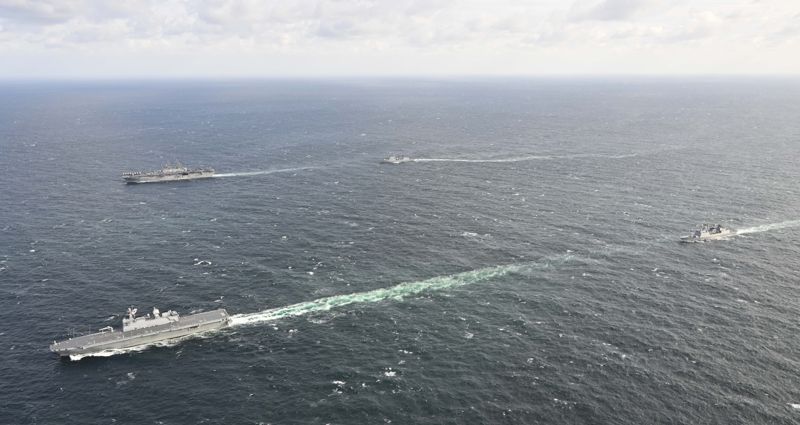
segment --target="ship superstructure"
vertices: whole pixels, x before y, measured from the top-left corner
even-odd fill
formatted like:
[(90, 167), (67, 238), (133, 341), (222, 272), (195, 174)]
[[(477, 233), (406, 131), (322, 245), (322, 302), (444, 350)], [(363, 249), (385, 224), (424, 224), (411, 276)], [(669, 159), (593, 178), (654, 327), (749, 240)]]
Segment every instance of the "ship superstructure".
[(181, 317), (178, 313), (172, 310), (162, 313), (156, 308), (149, 314), (136, 318), (137, 308), (128, 308), (127, 317), (123, 318), (121, 331), (109, 326), (102, 328), (99, 332), (72, 338), (51, 344), (50, 350), (62, 356), (84, 356), (111, 350), (123, 350), (129, 348), (146, 346), (150, 344), (173, 341), (208, 331), (227, 327), (230, 321), (230, 317), (224, 309), (220, 309)]
[(213, 168), (203, 167), (205, 168), (188, 168), (178, 163), (174, 165), (165, 165), (162, 169), (154, 171), (140, 171), (126, 172), (122, 173), (123, 180), (127, 183), (143, 183), (162, 182), (199, 179), (213, 177), (215, 172)]
[(689, 235), (683, 236), (680, 238), (680, 242), (689, 243), (723, 239), (730, 236), (736, 235), (736, 233), (733, 229), (725, 227), (719, 224), (703, 224), (699, 229), (695, 230)]

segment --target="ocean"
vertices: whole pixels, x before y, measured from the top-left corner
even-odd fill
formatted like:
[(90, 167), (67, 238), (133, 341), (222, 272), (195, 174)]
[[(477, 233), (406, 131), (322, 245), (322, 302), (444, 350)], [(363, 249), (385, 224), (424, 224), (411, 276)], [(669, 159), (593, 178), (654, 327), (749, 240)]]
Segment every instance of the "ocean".
[[(797, 294), (800, 229), (800, 80), (774, 78), (575, 78), (525, 79), (376, 79), (195, 81), (0, 82), (0, 300), (0, 423), (7, 424), (599, 424), (795, 424), (800, 422), (800, 298)], [(225, 307), (234, 319), (230, 328), (174, 344), (70, 362), (48, 351), (51, 341), (115, 325), (130, 306), (188, 313)], [(173, 161), (216, 168), (216, 179), (126, 186), (119, 176), (125, 170), (154, 169)], [(704, 222), (736, 228), (736, 235), (712, 243), (678, 244), (678, 238)], [(415, 161), (395, 166), (378, 162), (391, 154), (409, 155)]]

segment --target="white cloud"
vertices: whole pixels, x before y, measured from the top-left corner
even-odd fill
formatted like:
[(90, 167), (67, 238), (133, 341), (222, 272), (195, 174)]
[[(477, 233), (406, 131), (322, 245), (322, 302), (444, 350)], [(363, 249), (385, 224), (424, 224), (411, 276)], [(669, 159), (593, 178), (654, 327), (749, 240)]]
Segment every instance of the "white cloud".
[(571, 19), (576, 21), (587, 20), (614, 21), (625, 20), (631, 18), (639, 10), (644, 6), (644, 0), (601, 0), (601, 1), (588, 5), (581, 1), (574, 3), (571, 12)]
[(4, 20), (24, 24), (43, 24), (63, 22), (74, 16), (78, 11), (80, 7), (80, 2), (76, 1), (57, 1), (47, 0), (39, 1), (17, 0), (2, 0), (0, 3), (0, 16), (4, 17)]
[[(758, 72), (757, 58), (770, 61), (769, 69), (787, 73), (800, 73), (800, 59), (795, 58), (800, 36), (800, 4), (792, 0), (718, 2), (713, 0), (577, 0), (567, 3), (557, 0), (294, 0), (143, 0), (135, 2), (109, 2), (98, 0), (0, 0), (0, 52), (7, 66), (0, 68), (0, 76), (119, 75), (234, 75), (402, 73), (421, 74), (595, 73), (654, 73), (667, 68), (657, 62), (668, 56), (671, 67), (683, 72)], [(717, 70), (704, 63), (726, 63), (726, 68)], [(739, 67), (728, 66), (743, 58), (749, 58)]]

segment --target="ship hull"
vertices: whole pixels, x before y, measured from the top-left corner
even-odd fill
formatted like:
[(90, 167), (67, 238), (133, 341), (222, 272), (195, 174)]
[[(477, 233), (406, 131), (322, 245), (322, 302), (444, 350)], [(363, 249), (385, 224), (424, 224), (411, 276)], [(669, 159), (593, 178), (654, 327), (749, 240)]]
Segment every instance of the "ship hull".
[(87, 356), (104, 352), (143, 347), (159, 343), (166, 343), (181, 340), (207, 332), (227, 327), (230, 319), (225, 310), (215, 310), (215, 311), (184, 317), (178, 322), (167, 325), (124, 332), (118, 331), (97, 333), (79, 337), (56, 343), (50, 346), (50, 350), (62, 357), (77, 356)]
[(124, 177), (124, 181), (129, 184), (155, 183), (162, 182), (183, 181), (210, 178), (214, 177), (214, 172), (199, 172), (197, 173), (180, 174), (158, 175), (155, 176), (141, 175), (128, 176)]
[(681, 237), (679, 242), (684, 243), (697, 243), (709, 241), (719, 240), (723, 240), (729, 237), (737, 235), (734, 231), (730, 230), (725, 230), (720, 233), (712, 234), (705, 234), (699, 237), (694, 237), (690, 235)]

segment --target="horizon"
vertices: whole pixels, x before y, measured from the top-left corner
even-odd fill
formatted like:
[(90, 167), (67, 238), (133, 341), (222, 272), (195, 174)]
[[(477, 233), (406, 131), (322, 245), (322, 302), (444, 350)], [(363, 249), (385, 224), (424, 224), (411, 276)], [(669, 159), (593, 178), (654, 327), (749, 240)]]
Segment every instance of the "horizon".
[(194, 83), (279, 82), (338, 82), (343, 83), (376, 82), (496, 82), (509, 81), (546, 82), (550, 81), (595, 82), (668, 82), (673, 81), (694, 82), (755, 81), (800, 81), (800, 74), (712, 74), (534, 74), (526, 75), (430, 74), (401, 74), (393, 75), (371, 74), (333, 75), (276, 75), (254, 76), (223, 76), (201, 75), (169, 76), (116, 76), (16, 77), (0, 77), (0, 83), (164, 83)]

